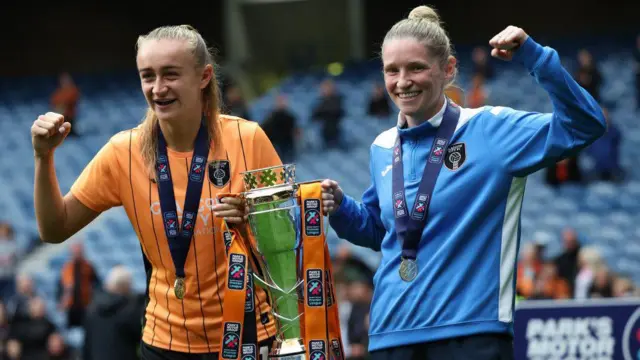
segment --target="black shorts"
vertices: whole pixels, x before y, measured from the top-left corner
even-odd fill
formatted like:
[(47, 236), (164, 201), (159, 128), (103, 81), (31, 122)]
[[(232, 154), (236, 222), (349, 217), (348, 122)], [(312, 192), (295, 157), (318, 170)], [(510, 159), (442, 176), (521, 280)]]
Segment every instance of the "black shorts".
[[(178, 352), (168, 350), (155, 347), (142, 342), (141, 341), (140, 352), (140, 359), (143, 360), (218, 360), (218, 353), (206, 353), (194, 354)], [(259, 356), (258, 360), (267, 360), (267, 356), (270, 350), (274, 340), (271, 338), (260, 343), (258, 352)]]
[(513, 338), (509, 335), (495, 334), (481, 334), (438, 341), (391, 348), (371, 352), (371, 360), (394, 360), (398, 359), (409, 360), (466, 360), (470, 359), (477, 360), (514, 360)]

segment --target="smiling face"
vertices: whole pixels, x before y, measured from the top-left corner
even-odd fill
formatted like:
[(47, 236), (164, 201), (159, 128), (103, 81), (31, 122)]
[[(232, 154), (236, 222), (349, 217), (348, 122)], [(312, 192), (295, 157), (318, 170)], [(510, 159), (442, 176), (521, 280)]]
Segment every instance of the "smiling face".
[(382, 56), (385, 86), (392, 100), (403, 114), (418, 123), (431, 117), (439, 111), (443, 103), (444, 88), (455, 73), (455, 58), (450, 56), (444, 67), (441, 60), (430, 56), (426, 46), (413, 38), (407, 37), (391, 39), (384, 44), (382, 51)]
[(186, 41), (176, 40), (146, 40), (140, 47), (137, 56), (137, 64), (144, 96), (160, 121), (170, 121), (183, 119), (194, 116), (199, 117), (202, 111), (202, 91), (207, 85), (212, 76), (213, 71), (210, 65), (201, 68), (197, 67), (194, 57), (191, 52)]

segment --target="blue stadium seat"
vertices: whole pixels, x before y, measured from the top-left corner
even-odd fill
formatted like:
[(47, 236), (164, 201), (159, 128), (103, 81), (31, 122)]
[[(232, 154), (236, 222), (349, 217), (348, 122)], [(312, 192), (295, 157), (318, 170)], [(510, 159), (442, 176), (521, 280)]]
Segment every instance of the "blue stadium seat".
[[(612, 259), (623, 259), (614, 266), (640, 279), (640, 244), (640, 146), (640, 115), (635, 109), (635, 101), (629, 94), (633, 92), (632, 58), (625, 52), (608, 57), (600, 65), (605, 79), (602, 97), (610, 104), (612, 118), (623, 131), (621, 161), (628, 173), (628, 180), (622, 185), (598, 182), (587, 186), (562, 186), (554, 190), (545, 185), (542, 171), (528, 177), (522, 216), (522, 237), (524, 242), (545, 237), (549, 242), (547, 255), (559, 253), (561, 249), (560, 232), (567, 225), (574, 226), (586, 242), (601, 246), (604, 255)], [(290, 107), (304, 129), (304, 135), (297, 164), (298, 179), (302, 181), (329, 177), (337, 179), (348, 193), (358, 199), (369, 184), (369, 146), (378, 134), (396, 124), (396, 114), (386, 119), (376, 119), (365, 114), (373, 83), (381, 81), (379, 63), (374, 61), (359, 65), (350, 65), (336, 81), (338, 91), (343, 94), (347, 116), (343, 123), (344, 137), (351, 146), (349, 150), (324, 151), (320, 135), (320, 124), (311, 120), (312, 109), (318, 98), (318, 86), (327, 75), (320, 73), (294, 75), (249, 105), (253, 120), (262, 122), (273, 109), (276, 93), (288, 95)], [(30, 243), (35, 227), (33, 204), (33, 164), (31, 160), (31, 145), (28, 127), (38, 114), (48, 111), (48, 97), (55, 85), (55, 78), (0, 80), (0, 124), (20, 124), (24, 126), (5, 126), (5, 135), (0, 143), (0, 166), (5, 169), (0, 176), (0, 188), (7, 189), (0, 196), (0, 213), (17, 226), (21, 243)], [(82, 136), (68, 139), (56, 154), (56, 164), (61, 187), (65, 193), (89, 161), (114, 133), (138, 125), (147, 107), (134, 72), (79, 76), (76, 80), (83, 92), (77, 126)], [(104, 276), (112, 265), (120, 263), (129, 264), (135, 271), (134, 287), (142, 291), (146, 282), (139, 243), (122, 209), (103, 214), (83, 232), (87, 255), (96, 265), (100, 276)], [(548, 96), (524, 70), (504, 66), (488, 84), (489, 104), (498, 104), (520, 109), (544, 112), (553, 110)], [(68, 254), (52, 258), (49, 264), (50, 274), (57, 274)], [(44, 276), (38, 281), (49, 294), (53, 292), (56, 276)], [(331, 229), (327, 237), (332, 251), (342, 242)], [(469, 68), (461, 67), (458, 79), (461, 84), (468, 84), (470, 77)], [(63, 320), (52, 302), (49, 306), (58, 322)], [(70, 341), (75, 342), (81, 335), (68, 334)], [(585, 159), (586, 169), (593, 166)]]

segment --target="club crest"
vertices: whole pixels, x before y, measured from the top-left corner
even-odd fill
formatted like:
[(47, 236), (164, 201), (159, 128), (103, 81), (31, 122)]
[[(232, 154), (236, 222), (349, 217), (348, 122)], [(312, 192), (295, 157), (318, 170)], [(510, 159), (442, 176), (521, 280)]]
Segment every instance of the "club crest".
[(450, 170), (455, 171), (459, 169), (463, 165), (466, 160), (466, 148), (465, 143), (457, 143), (451, 145), (447, 148), (444, 160), (444, 165)]
[(231, 173), (230, 172), (230, 165), (229, 161), (225, 160), (216, 160), (209, 162), (208, 167), (209, 181), (217, 188), (222, 188), (229, 182)]

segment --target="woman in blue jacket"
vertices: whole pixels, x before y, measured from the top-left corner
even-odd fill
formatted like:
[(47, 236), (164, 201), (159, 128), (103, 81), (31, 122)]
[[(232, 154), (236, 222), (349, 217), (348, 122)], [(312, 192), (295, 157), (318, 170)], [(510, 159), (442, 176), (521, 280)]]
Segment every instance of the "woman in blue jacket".
[(527, 175), (577, 153), (602, 135), (606, 127), (604, 116), (596, 101), (576, 83), (562, 66), (556, 51), (538, 44), (520, 28), (509, 26), (490, 40), (494, 58), (522, 63), (526, 69), (548, 93), (554, 106), (553, 113), (526, 112), (504, 107), (461, 108), (445, 97), (444, 91), (456, 75), (456, 60), (453, 56), (449, 39), (434, 9), (420, 5), (388, 31), (382, 46), (383, 73), (387, 92), (400, 110), (397, 125), (379, 135), (370, 148), (370, 185), (359, 203), (344, 193), (334, 180), (323, 180), (325, 213), (329, 214), (330, 224), (342, 239), (382, 252), (381, 264), (374, 277), (375, 289), (370, 314), (369, 348), (373, 359), (513, 359), (512, 343), (516, 261), (520, 238), (520, 215)]

